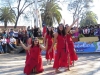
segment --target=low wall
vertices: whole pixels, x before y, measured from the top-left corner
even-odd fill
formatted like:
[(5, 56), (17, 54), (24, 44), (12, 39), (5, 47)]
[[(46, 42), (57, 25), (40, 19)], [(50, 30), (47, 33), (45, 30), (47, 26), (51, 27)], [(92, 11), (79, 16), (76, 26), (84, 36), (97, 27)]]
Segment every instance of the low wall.
[(82, 42), (93, 42), (98, 41), (98, 37), (82, 37), (84, 38), (79, 38), (79, 41)]
[[(98, 37), (84, 37), (80, 38), (72, 38), (73, 40), (73, 42), (79, 42), (77, 41), (84, 42), (93, 42), (98, 41)], [(40, 41), (40, 43), (43, 43), (43, 38), (41, 38)]]

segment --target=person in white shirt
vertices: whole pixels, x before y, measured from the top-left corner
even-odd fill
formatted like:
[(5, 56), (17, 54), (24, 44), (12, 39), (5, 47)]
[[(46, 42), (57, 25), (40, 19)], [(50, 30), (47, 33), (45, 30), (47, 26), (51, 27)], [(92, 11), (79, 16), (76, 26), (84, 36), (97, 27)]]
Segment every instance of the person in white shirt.
[(4, 35), (2, 40), (1, 38), (2, 46), (5, 54), (6, 52), (7, 54), (7, 40)]
[(2, 46), (1, 35), (0, 38), (0, 53), (4, 53)]
[(15, 42), (16, 44), (16, 40), (12, 35), (10, 38), (10, 43), (15, 49), (16, 47)]

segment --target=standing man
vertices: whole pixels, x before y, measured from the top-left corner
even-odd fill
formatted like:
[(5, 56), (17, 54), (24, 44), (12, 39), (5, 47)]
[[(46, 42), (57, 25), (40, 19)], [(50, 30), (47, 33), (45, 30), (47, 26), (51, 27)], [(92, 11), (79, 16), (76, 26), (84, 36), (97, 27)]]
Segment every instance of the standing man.
[(38, 29), (35, 25), (34, 28), (34, 37), (38, 37)]

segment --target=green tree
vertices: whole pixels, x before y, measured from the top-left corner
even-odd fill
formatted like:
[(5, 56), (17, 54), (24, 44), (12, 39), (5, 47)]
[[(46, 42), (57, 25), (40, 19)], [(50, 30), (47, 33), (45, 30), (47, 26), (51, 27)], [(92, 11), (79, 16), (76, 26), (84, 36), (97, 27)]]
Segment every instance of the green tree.
[[(28, 7), (29, 9), (29, 6), (33, 5), (35, 2), (35, 0), (2, 0), (2, 2), (6, 3), (4, 4), (10, 7), (11, 9), (15, 10), (16, 19), (15, 20), (15, 24), (14, 28), (18, 27), (17, 26), (17, 24), (21, 15), (26, 13), (25, 12), (25, 11)], [(37, 1), (40, 2), (41, 2), (41, 0)]]
[(91, 11), (87, 11), (83, 16), (81, 19), (80, 24), (80, 26), (90, 25), (94, 25), (97, 24), (97, 20), (98, 18), (96, 14)]
[(42, 13), (42, 19), (46, 24), (47, 25), (48, 25), (52, 26), (55, 21), (55, 18), (59, 24), (60, 23), (62, 16), (59, 10), (61, 10), (61, 9), (57, 3), (56, 4), (56, 0), (50, 0), (46, 1), (46, 2), (42, 4), (42, 10), (43, 8)]
[(13, 10), (8, 7), (2, 7), (0, 10), (0, 21), (3, 22), (4, 22), (5, 29), (7, 27), (7, 23), (15, 23), (15, 15)]
[(82, 17), (83, 13), (87, 11), (91, 6), (90, 2), (91, 3), (93, 3), (93, 0), (70, 0), (69, 4), (68, 5), (68, 9), (73, 15), (73, 21), (78, 17)]

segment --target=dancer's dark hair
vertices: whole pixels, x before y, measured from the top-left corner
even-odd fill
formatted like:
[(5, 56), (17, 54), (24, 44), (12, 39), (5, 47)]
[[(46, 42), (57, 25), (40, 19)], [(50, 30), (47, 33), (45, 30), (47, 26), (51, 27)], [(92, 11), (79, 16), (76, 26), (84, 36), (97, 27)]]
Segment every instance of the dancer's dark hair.
[[(63, 24), (59, 24), (58, 28), (57, 26), (57, 31), (59, 35), (61, 35), (65, 36), (66, 35), (64, 25)], [(63, 25), (61, 26), (63, 26), (63, 30), (61, 31), (59, 28), (59, 26)]]
[(32, 44), (31, 48), (33, 48), (35, 46), (34, 41), (38, 40), (38, 42), (37, 46), (39, 47), (39, 39), (37, 37), (33, 37), (35, 38), (32, 38)]
[(53, 31), (52, 28), (50, 32), (48, 28), (47, 29), (47, 35), (51, 35), (49, 36), (54, 37), (53, 35)]

